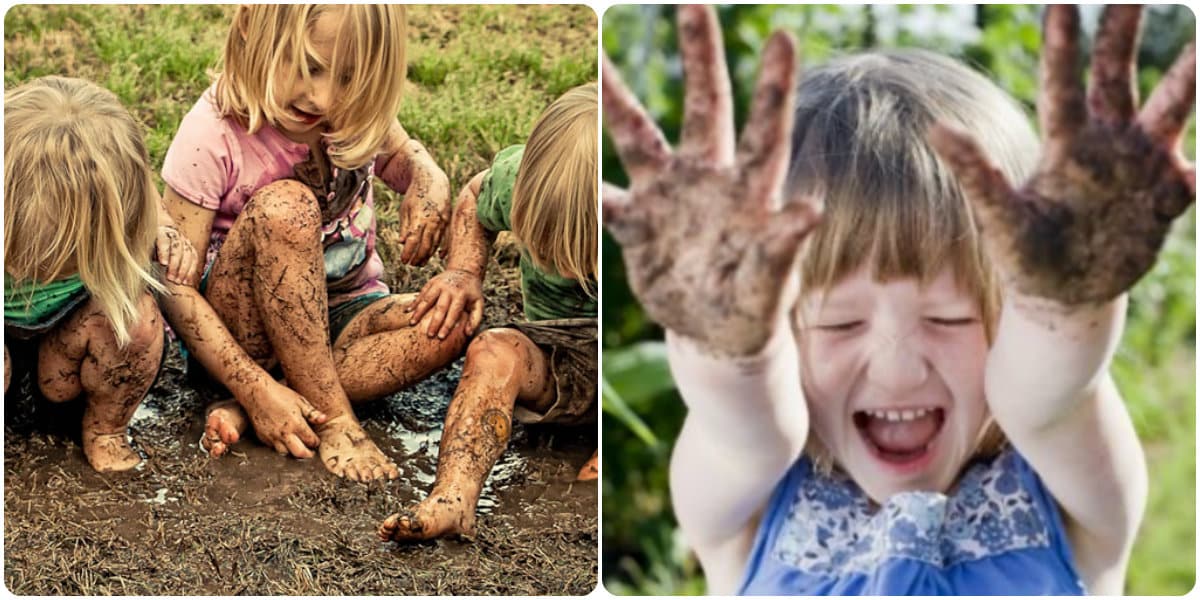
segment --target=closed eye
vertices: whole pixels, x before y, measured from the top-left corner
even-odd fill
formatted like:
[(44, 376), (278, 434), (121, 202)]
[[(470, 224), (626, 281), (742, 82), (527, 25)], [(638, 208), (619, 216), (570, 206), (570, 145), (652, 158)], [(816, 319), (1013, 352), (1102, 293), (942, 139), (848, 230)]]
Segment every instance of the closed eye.
[(854, 321), (847, 321), (843, 322), (819, 325), (815, 325), (817, 330), (830, 332), (847, 332), (852, 331), (859, 327), (863, 324), (863, 321), (858, 320)]
[(956, 327), (974, 324), (978, 320), (972, 317), (951, 318), (937, 317), (926, 317), (926, 321), (934, 325), (945, 327)]

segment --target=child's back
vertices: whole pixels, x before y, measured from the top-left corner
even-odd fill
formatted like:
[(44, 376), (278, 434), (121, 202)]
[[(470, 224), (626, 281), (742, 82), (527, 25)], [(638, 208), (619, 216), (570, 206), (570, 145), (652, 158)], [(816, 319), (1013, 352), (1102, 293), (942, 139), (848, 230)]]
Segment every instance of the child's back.
[(131, 469), (141, 461), (126, 439), (126, 424), (153, 381), (161, 361), (164, 335), (159, 311), (149, 289), (162, 289), (151, 273), (151, 253), (157, 230), (157, 199), (140, 126), (109, 91), (77, 78), (45, 77), (7, 91), (5, 98), (5, 271), (6, 390), (10, 351), (17, 361), (18, 374), (25, 369), (36, 375), (36, 388), (48, 401), (61, 402), (83, 395), (86, 399), (82, 437), (84, 453), (94, 468), (103, 471)]

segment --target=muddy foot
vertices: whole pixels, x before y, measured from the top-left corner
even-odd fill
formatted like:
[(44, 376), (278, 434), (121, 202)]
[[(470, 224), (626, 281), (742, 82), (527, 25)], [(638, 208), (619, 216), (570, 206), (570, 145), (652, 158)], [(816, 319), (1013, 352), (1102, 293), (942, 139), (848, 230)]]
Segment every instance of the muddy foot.
[(320, 442), (318, 453), (324, 465), (337, 476), (363, 482), (380, 479), (393, 479), (399, 476), (399, 471), (395, 464), (371, 441), (361, 426), (352, 416), (344, 414), (330, 419), (316, 429)]
[(382, 522), (378, 530), (381, 539), (402, 542), (415, 542), (456, 535), (470, 535), (474, 534), (475, 514), (474, 507), (464, 507), (461, 498), (445, 496), (431, 495), (411, 510), (391, 515)]
[(86, 457), (93, 468), (99, 472), (114, 472), (130, 470), (141, 463), (141, 458), (131, 447), (126, 439), (126, 432), (110, 434), (97, 434), (83, 431), (83, 449)]
[(593, 453), (592, 457), (589, 460), (580, 470), (576, 479), (578, 481), (595, 481), (598, 477), (598, 451)]
[(208, 411), (204, 436), (201, 440), (201, 445), (214, 458), (219, 457), (226, 453), (232, 445), (238, 441), (249, 425), (248, 417), (240, 405), (235, 400), (231, 399), (214, 403)]

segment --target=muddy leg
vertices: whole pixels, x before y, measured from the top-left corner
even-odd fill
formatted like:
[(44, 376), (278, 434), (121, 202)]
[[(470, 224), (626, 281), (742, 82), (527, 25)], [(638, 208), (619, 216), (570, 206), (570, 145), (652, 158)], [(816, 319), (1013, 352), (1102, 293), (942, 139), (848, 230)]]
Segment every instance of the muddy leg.
[(4, 347), (4, 392), (7, 393), (11, 378), (11, 361), (9, 351), (6, 344)]
[(140, 456), (130, 447), (126, 437), (128, 422), (153, 382), (161, 361), (164, 341), (161, 316), (153, 297), (146, 293), (139, 301), (139, 319), (131, 331), (131, 340), (124, 346), (119, 346), (111, 326), (94, 302), (90, 301), (50, 334), (39, 347), (38, 380), (42, 394), (52, 401), (67, 401), (83, 393), (86, 399), (82, 431), (83, 450), (90, 464), (98, 471), (123, 471), (140, 464)]
[(409, 325), (409, 314), (402, 310), (415, 298), (417, 294), (391, 295), (379, 300), (366, 307), (348, 323), (335, 343), (333, 354), (341, 383), (351, 401), (355, 403), (377, 399), (405, 388), (427, 377), (459, 356), (466, 344), (467, 336), (463, 327), (456, 328), (444, 339), (430, 338), (424, 333), (427, 323), (424, 319), (416, 325)]
[(516, 401), (535, 409), (543, 409), (553, 403), (554, 387), (545, 355), (524, 335), (514, 330), (500, 329), (484, 331), (468, 348), (461, 381), (448, 410), (440, 446), (437, 473), (433, 489), (427, 498), (411, 510), (391, 515), (380, 525), (379, 534), (384, 540), (413, 541), (473, 532), (476, 504), (484, 481), (505, 448), (510, 436), (513, 407)]
[[(206, 296), (241, 346), (261, 364), (274, 356), (280, 362), (289, 386), (330, 418), (315, 430), (322, 440), (318, 451), (326, 468), (338, 475), (361, 481), (399, 475), (395, 466), (367, 437), (355, 417), (337, 375), (328, 339), (328, 303), (320, 235), (321, 216), (317, 201), (307, 187), (295, 181), (280, 181), (259, 189), (235, 223), (214, 264)], [(244, 406), (252, 423), (271, 421), (270, 415), (256, 415), (254, 406)]]

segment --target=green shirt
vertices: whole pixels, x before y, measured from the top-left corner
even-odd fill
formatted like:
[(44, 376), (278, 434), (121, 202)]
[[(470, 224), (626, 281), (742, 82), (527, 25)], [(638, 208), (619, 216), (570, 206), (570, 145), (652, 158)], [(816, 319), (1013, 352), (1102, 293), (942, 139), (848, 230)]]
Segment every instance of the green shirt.
[(35, 282), (16, 282), (6, 275), (4, 281), (4, 317), (6, 322), (22, 326), (35, 326), (43, 324), (45, 319), (54, 315), (71, 302), (81, 293), (85, 293), (83, 283), (77, 274), (67, 278), (43, 284)]
[[(575, 280), (538, 269), (524, 249), (521, 255), (520, 266), (525, 316), (531, 321), (593, 317), (597, 315), (596, 298), (588, 295), (586, 290)], [(493, 233), (511, 229), (511, 214), (513, 190), (524, 148), (523, 144), (506, 148), (497, 154), (488, 173), (484, 178), (477, 201), (477, 218), (484, 227)]]

